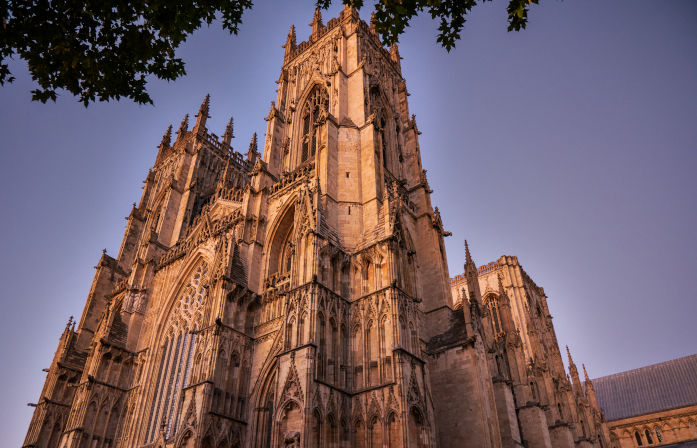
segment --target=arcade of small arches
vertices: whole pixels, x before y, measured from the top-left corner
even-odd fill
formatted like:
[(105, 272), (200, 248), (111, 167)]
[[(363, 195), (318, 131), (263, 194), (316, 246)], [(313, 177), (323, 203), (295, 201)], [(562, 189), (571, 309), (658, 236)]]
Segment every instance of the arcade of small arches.
[[(414, 252), (408, 243), (402, 240), (397, 245), (390, 242), (375, 245), (351, 256), (327, 243), (319, 249), (315, 257), (315, 238), (312, 232), (299, 230), (298, 222), (302, 220), (302, 216), (297, 216), (299, 207), (292, 198), (288, 206), (276, 225), (270, 244), (268, 255), (267, 282), (275, 286), (280, 282), (290, 281), (290, 277), (294, 276), (297, 285), (312, 281), (313, 263), (317, 259), (318, 282), (345, 299), (355, 299), (369, 294), (390, 285), (393, 277), (397, 286), (410, 297), (415, 297), (415, 267)], [(388, 252), (393, 252), (395, 259), (405, 260), (407, 263), (389, 263)]]
[(697, 424), (695, 420), (691, 418), (689, 419), (682, 418), (678, 419), (669, 419), (653, 423), (643, 423), (620, 430), (616, 429), (611, 430), (610, 436), (614, 448), (625, 446), (619, 439), (627, 441), (633, 446), (638, 447), (643, 447), (660, 446), (666, 444), (697, 438)]
[[(403, 446), (405, 435), (408, 439), (408, 446), (412, 448), (428, 448), (431, 444), (428, 426), (421, 407), (415, 404), (410, 405), (408, 415), (403, 416), (394, 400), (382, 412), (373, 398), (364, 413), (364, 406), (357, 400), (353, 402), (353, 412), (348, 401), (340, 399), (337, 395), (331, 395), (324, 405), (317, 394), (308, 408), (303, 406), (301, 391), (291, 371), (280, 397), (275, 397), (277, 368), (273, 366), (263, 385), (255, 415), (252, 447), (261, 448), (280, 446), (287, 448), (298, 448), (302, 446), (317, 448), (327, 446), (369, 448), (388, 446)], [(305, 427), (305, 412), (310, 413), (309, 428)], [(405, 416), (408, 420), (404, 426), (402, 420)], [(301, 437), (307, 437), (306, 441), (301, 442)]]

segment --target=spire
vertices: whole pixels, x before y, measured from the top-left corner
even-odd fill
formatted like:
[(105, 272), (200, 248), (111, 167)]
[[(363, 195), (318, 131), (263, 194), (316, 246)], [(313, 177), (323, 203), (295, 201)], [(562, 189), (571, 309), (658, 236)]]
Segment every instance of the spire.
[(570, 353), (570, 351), (567, 344), (566, 349), (568, 357), (569, 367), (569, 371), (573, 385), (574, 391), (577, 397), (583, 397), (583, 391), (582, 389), (578, 371)]
[(163, 136), (160, 145), (157, 147), (159, 148), (155, 163), (157, 165), (162, 159), (165, 155), (166, 151), (170, 146), (171, 142), (172, 127), (170, 124), (168, 128)]
[(567, 352), (569, 367), (575, 369), (576, 369), (576, 367), (573, 361), (572, 357), (570, 353), (570, 350), (567, 344), (565, 347)]
[(587, 372), (584, 364), (582, 364), (584, 375), (584, 382), (586, 395), (592, 407), (599, 412), (599, 407), (597, 402), (597, 398), (595, 393), (593, 384)]
[(163, 136), (161, 141), (160, 146), (161, 149), (169, 147), (171, 143), (172, 127), (171, 123)]
[(73, 316), (71, 316), (73, 315), (69, 316), (69, 319), (67, 323), (65, 328), (65, 332), (67, 332), (71, 330), (71, 327), (74, 327)]
[(188, 131), (188, 126), (189, 114), (187, 113), (183, 119), (180, 125), (179, 129), (177, 133), (177, 140), (179, 140), (183, 135), (185, 133)]
[(256, 161), (257, 156), (258, 152), (257, 145), (257, 134), (258, 133), (254, 132), (252, 139), (250, 143), (247, 155), (247, 160), (253, 163)]
[(376, 15), (374, 10), (371, 14), (370, 23), (370, 29), (373, 33), (377, 34), (376, 25)]
[(315, 40), (319, 37), (319, 33), (323, 30), (324, 26), (322, 22), (322, 17), (321, 12), (318, 7), (315, 11), (312, 22), (310, 25), (312, 28), (312, 32), (310, 38), (311, 42)]
[(470, 296), (475, 298), (478, 302), (481, 298), (481, 294), (479, 285), (478, 272), (476, 265), (473, 260), (470, 253), (468, 244), (466, 239), (465, 242), (465, 248), (466, 262), (464, 266), (464, 272), (466, 279)]
[(465, 243), (465, 248), (466, 262), (465, 266), (467, 266), (469, 264), (476, 266), (474, 263), (470, 253), (467, 240), (465, 240), (464, 245)]
[(226, 127), (223, 137), (223, 144), (225, 145), (229, 145), (230, 143), (232, 138), (235, 138), (234, 134), (233, 123), (233, 117), (230, 117), (230, 119)]
[(210, 118), (209, 114), (210, 98), (210, 94), (207, 94), (204, 99), (200, 107), (200, 110), (196, 116), (197, 120), (195, 125), (193, 131), (198, 134), (204, 131), (207, 119)]
[(290, 29), (285, 45), (283, 45), (284, 50), (284, 59), (288, 57), (291, 53), (295, 51), (296, 47), (296, 38), (295, 29), (294, 25), (291, 25)]

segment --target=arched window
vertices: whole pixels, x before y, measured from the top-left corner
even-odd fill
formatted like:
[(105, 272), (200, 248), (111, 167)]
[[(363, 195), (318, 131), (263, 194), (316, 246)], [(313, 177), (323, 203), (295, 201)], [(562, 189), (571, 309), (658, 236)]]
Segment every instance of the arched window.
[(291, 317), (286, 326), (285, 347), (287, 351), (293, 347), (293, 340), (294, 324), (295, 322), (293, 317)]
[(413, 353), (418, 356), (420, 355), (419, 351), (420, 351), (419, 341), (417, 335), (416, 330), (412, 322), (409, 323), (411, 341), (411, 345), (412, 345), (411, 349), (412, 353)]
[(342, 322), (341, 327), (341, 367), (340, 374), (342, 383), (340, 387), (347, 388), (349, 387), (348, 379), (349, 377), (348, 369), (349, 367), (349, 341), (348, 332), (346, 327)]
[(636, 430), (634, 434), (638, 446), (643, 446), (642, 439), (639, 432), (637, 431)]
[(325, 437), (324, 446), (334, 447), (338, 445), (339, 440), (338, 439), (338, 430), (336, 422), (334, 416), (330, 414), (327, 418), (326, 426), (325, 431)]
[(496, 297), (490, 296), (486, 302), (489, 312), (491, 316), (492, 328), (495, 335), (503, 332), (500, 316), (498, 304)]
[(321, 417), (318, 410), (314, 410), (312, 417), (311, 432), (311, 437), (309, 446), (313, 448), (321, 448), (322, 446), (321, 440), (322, 430), (322, 422)]
[(279, 274), (285, 274), (290, 273), (296, 249), (292, 241), (294, 230), (294, 224), (295, 206), (291, 205), (284, 213), (274, 231), (273, 239), (270, 245), (268, 271), (268, 275)]
[[(269, 369), (269, 373), (263, 385), (256, 408), (254, 409), (256, 427), (254, 448), (260, 448), (271, 447), (273, 426), (274, 404), (275, 396), (274, 391), (276, 387), (276, 370), (275, 365)], [(294, 402), (290, 402), (284, 410), (284, 416), (279, 426), (281, 431), (288, 431), (288, 420), (295, 420), (288, 415), (296, 415), (294, 412), (297, 408)], [(301, 412), (297, 409), (297, 415)]]
[(53, 429), (50, 436), (48, 440), (47, 447), (51, 447), (58, 446), (63, 431), (61, 423), (57, 418), (53, 426)]
[(182, 288), (167, 322), (165, 334), (167, 335), (159, 355), (158, 370), (155, 390), (155, 394), (152, 399), (146, 439), (148, 443), (153, 442), (158, 432), (158, 428), (164, 424), (166, 429), (166, 437), (173, 435), (176, 431), (177, 422), (181, 413), (182, 398), (182, 390), (188, 384), (192, 363), (196, 338), (196, 329), (201, 327), (204, 303), (207, 295), (208, 279), (208, 264), (202, 261), (195, 269), (187, 285)]
[(366, 329), (366, 348), (368, 367), (367, 375), (368, 377), (366, 386), (378, 385), (379, 381), (378, 363), (379, 349), (378, 337), (376, 325), (374, 321), (370, 320), (367, 324)]
[(386, 122), (384, 116), (380, 117), (379, 129), (379, 133), (380, 143), (382, 158), (383, 168), (388, 169), (387, 149), (387, 145), (386, 128), (385, 130)]
[(326, 322), (323, 314), (319, 313), (318, 316), (318, 330), (317, 341), (319, 345), (318, 349), (317, 368), (317, 377), (320, 379), (325, 379), (326, 359), (327, 354), (326, 333)]
[(352, 331), (352, 353), (354, 370), (353, 377), (353, 385), (355, 389), (359, 389), (363, 387), (363, 337), (361, 327), (357, 324)]
[(422, 414), (420, 410), (415, 407), (412, 407), (409, 413), (409, 419), (410, 419), (408, 427), (409, 433), (409, 446), (416, 448), (427, 448), (429, 445), (429, 440), (428, 429)]
[(349, 428), (345, 420), (343, 419), (342, 418), (340, 425), (341, 426), (340, 431), (341, 431), (340, 436), (341, 436), (340, 445), (342, 448), (350, 446), (350, 441)]
[(388, 319), (386, 315), (382, 315), (380, 322), (380, 333), (379, 337), (380, 341), (380, 355), (383, 362), (382, 370), (383, 374), (383, 381), (392, 381), (392, 360), (388, 348), (390, 345), (388, 339), (389, 332), (388, 325)]
[(341, 294), (344, 298), (348, 299), (350, 294), (350, 266), (348, 262), (342, 266), (341, 271)]
[(357, 448), (366, 448), (365, 434), (364, 423), (360, 420), (356, 420), (354, 427), (354, 446)]
[(318, 85), (313, 88), (304, 105), (302, 111), (302, 133), (301, 140), (302, 144), (301, 163), (315, 156), (319, 137), (318, 133), (320, 121), (323, 115), (326, 117), (328, 106), (328, 95), (325, 89)]
[(651, 432), (647, 429), (645, 429), (644, 433), (645, 433), (647, 444), (653, 444), (653, 440), (651, 434)]
[(382, 448), (382, 433), (379, 420), (377, 416), (374, 416), (368, 428), (369, 434), (370, 444), (370, 448)]
[(305, 329), (306, 314), (303, 312), (300, 317), (298, 323), (298, 330), (297, 345), (300, 346), (304, 345), (306, 341), (305, 335), (306, 327)]
[(240, 377), (240, 365), (238, 353), (233, 353), (231, 357), (227, 373), (226, 390), (226, 395), (225, 412), (230, 415), (232, 415), (234, 411), (234, 403), (236, 396), (237, 390), (236, 386)]
[(401, 347), (406, 349), (407, 347), (407, 340), (408, 336), (406, 328), (406, 323), (403, 315), (399, 315), (399, 324), (400, 332), (399, 337), (400, 345)]
[(339, 363), (338, 359), (339, 343), (338, 330), (335, 319), (331, 317), (329, 326), (331, 333), (331, 338), (329, 342), (327, 359), (328, 371), (328, 376), (327, 380), (334, 384), (338, 384), (338, 378)]
[(663, 440), (662, 433), (659, 427), (656, 427), (655, 430), (656, 437), (658, 442), (663, 442)]
[(399, 420), (395, 412), (393, 412), (388, 416), (387, 421), (387, 427), (388, 447), (397, 447), (402, 445), (401, 440), (401, 429), (399, 424)]

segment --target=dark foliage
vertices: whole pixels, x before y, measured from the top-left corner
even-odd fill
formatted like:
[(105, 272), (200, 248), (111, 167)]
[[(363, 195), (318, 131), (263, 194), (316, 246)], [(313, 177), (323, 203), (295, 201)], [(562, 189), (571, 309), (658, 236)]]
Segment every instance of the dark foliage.
[[(220, 19), (225, 30), (237, 34), (244, 10), (252, 7), (252, 0), (204, 0), (196, 2), (177, 0), (0, 0), (0, 86), (13, 80), (8, 65), (8, 59), (17, 56), (27, 62), (31, 76), (38, 86), (32, 93), (32, 99), (44, 102), (56, 99), (57, 90), (63, 89), (75, 95), (85, 106), (94, 101), (107, 101), (124, 97), (141, 104), (153, 103), (146, 89), (148, 75), (152, 75), (160, 79), (173, 80), (185, 74), (184, 62), (175, 55), (176, 50), (195, 29)], [(477, 4), (477, 0), (379, 0), (375, 5), (375, 26), (385, 44), (395, 43), (412, 18), (425, 11), (440, 22), (437, 40), (449, 52), (459, 38), (469, 10)], [(510, 0), (508, 5), (509, 31), (526, 28), (528, 5), (539, 0)], [(317, 7), (327, 8), (334, 0), (317, 0)], [(363, 0), (344, 0), (357, 8), (363, 7)]]

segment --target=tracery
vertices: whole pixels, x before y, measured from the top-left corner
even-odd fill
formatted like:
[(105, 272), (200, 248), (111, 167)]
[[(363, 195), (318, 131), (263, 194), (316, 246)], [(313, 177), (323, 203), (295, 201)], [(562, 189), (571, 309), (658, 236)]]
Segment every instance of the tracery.
[(302, 146), (301, 163), (315, 156), (317, 149), (318, 135), (319, 125), (326, 116), (328, 109), (328, 94), (326, 90), (319, 86), (314, 86), (302, 109)]
[(202, 260), (195, 269), (187, 285), (183, 287), (168, 318), (165, 333), (165, 341), (161, 349), (154, 397), (151, 402), (150, 415), (146, 437), (147, 442), (153, 442), (160, 427), (164, 425), (166, 438), (173, 436), (176, 432), (182, 405), (183, 397), (182, 390), (188, 384), (191, 373), (192, 361), (196, 340), (196, 332), (201, 326), (208, 284), (208, 264)]

